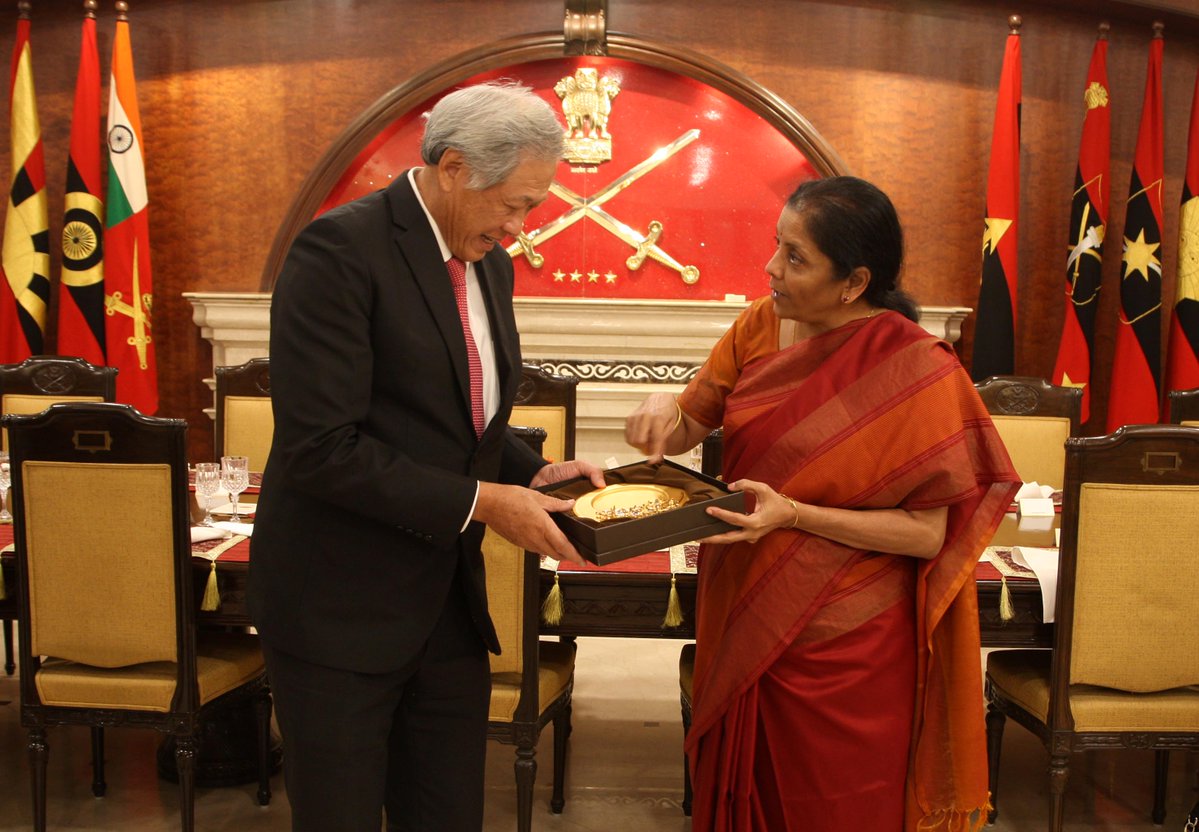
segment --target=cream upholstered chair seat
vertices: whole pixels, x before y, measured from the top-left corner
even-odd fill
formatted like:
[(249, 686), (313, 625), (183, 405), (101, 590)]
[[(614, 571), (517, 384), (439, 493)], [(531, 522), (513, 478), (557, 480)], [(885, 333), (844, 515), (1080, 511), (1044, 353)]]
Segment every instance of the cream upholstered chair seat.
[(1000, 748), (1005, 720), (1008, 716), (1040, 737), (1050, 752), (1050, 832), (1060, 832), (1064, 797), (1071, 753), (1120, 743), (1130, 748), (1154, 748), (1158, 755), (1153, 820), (1164, 820), (1166, 757), (1170, 749), (1199, 749), (1199, 617), (1194, 614), (1194, 600), (1199, 594), (1199, 571), (1194, 560), (1194, 541), (1199, 538), (1199, 429), (1157, 425), (1126, 427), (1107, 437), (1068, 440), (1053, 651), (995, 651), (987, 657), (988, 740), (992, 802), (998, 808)]
[(194, 764), (202, 708), (227, 697), (242, 696), (253, 702), (258, 722), (258, 802), (269, 803), (269, 698), (263, 658), (255, 636), (245, 633), (196, 633), (197, 596), (193, 589), (185, 421), (146, 417), (124, 404), (58, 403), (35, 415), (3, 417), (12, 445), (14, 536), (18, 562), (22, 722), (28, 729), (34, 788), (34, 829), (45, 830), (47, 727), (62, 724), (90, 725), (93, 739), (93, 793), (105, 794), (103, 731), (119, 726), (153, 727), (174, 736), (183, 830), (193, 830)]
[(502, 653), (490, 656), (492, 685), (488, 737), (517, 746), (514, 766), (517, 784), (518, 832), (531, 830), (533, 789), (537, 770), (536, 747), (543, 726), (553, 722), (553, 782), (550, 810), (558, 814), (564, 807), (564, 780), (566, 741), (569, 734), (575, 660), (575, 643), (540, 641), (538, 632), (540, 616), (539, 587), (539, 560), (488, 528), (482, 546), (486, 570), (488, 604)]

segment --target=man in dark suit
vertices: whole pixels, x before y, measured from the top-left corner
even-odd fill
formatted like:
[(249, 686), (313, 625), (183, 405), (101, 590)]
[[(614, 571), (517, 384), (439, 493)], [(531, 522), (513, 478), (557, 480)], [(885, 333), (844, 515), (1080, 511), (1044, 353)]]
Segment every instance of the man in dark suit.
[(520, 353), (512, 306), (513, 269), (500, 239), (518, 233), (528, 212), (545, 199), (561, 154), (563, 131), (551, 107), (524, 87), (487, 83), (444, 97), (429, 113), (420, 151), (426, 166), (400, 175), (390, 187), (323, 214), (298, 235), (276, 283), (271, 308), (271, 374), (275, 431), (256, 516), (248, 600), (267, 660), (284, 747), (285, 776), (295, 830), (377, 832), (384, 807), (389, 830), (481, 830), (484, 757), (490, 685), (487, 651), (500, 649), (487, 610), (480, 544), (486, 524), (522, 548), (578, 562), (580, 557), (547, 514), (571, 507), (530, 488), (583, 474), (602, 487), (602, 473), (587, 462), (547, 464), (510, 433), (507, 422), (520, 378)]

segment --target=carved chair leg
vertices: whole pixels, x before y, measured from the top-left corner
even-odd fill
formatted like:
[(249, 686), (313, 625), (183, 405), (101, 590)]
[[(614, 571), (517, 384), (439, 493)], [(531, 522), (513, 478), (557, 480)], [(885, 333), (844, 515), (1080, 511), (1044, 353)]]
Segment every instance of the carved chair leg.
[(104, 727), (91, 727), (91, 736), (93, 775), (92, 790), (95, 797), (104, 797), (106, 792), (105, 765), (104, 738)]
[[(690, 817), (692, 813), (692, 802), (693, 794), (689, 768), (689, 759), (685, 752), (683, 758), (684, 790), (682, 804), (682, 809), (685, 816)], [(683, 733), (684, 743), (689, 732), (691, 720), (691, 710), (684, 702), (681, 707), (682, 715)]]
[(10, 618), (3, 621), (3, 636), (6, 658), (4, 667), (6, 675), (12, 676), (16, 670), (13, 631), (13, 622)]
[(1163, 825), (1166, 814), (1165, 806), (1167, 787), (1169, 759), (1169, 750), (1156, 750), (1155, 758), (1154, 803), (1152, 813), (1152, 822), (1156, 825)]
[(182, 827), (183, 832), (194, 832), (194, 802), (196, 739), (192, 734), (176, 736), (176, 748), (175, 753), (178, 778)]
[(535, 758), (536, 750), (535, 746), (531, 745), (518, 744), (516, 751), (516, 759), (514, 764), (517, 787), (517, 832), (531, 832), (533, 789), (536, 775), (537, 765)]
[(1061, 832), (1063, 823), (1064, 809), (1064, 799), (1069, 773), (1069, 754), (1056, 753), (1051, 755), (1049, 765), (1050, 805), (1049, 832)]
[(48, 745), (45, 729), (41, 727), (33, 727), (28, 730), (28, 752), (30, 757), (34, 828), (35, 832), (46, 832), (46, 773), (48, 753)]
[(271, 798), (270, 776), (271, 734), (270, 720), (272, 707), (272, 702), (269, 691), (264, 690), (255, 695), (254, 704), (258, 733), (258, 763), (259, 777), (257, 799), (261, 806), (269, 805)]
[(571, 706), (569, 702), (553, 719), (554, 742), (553, 747), (553, 779), (552, 794), (550, 806), (553, 813), (560, 814), (564, 807), (564, 783), (566, 759), (567, 741), (569, 736), (571, 719)]
[(1005, 714), (989, 704), (986, 716), (986, 738), (989, 773), (989, 784), (991, 807), (987, 820), (988, 824), (994, 824), (998, 813), (998, 785), (1002, 740), (1006, 719)]

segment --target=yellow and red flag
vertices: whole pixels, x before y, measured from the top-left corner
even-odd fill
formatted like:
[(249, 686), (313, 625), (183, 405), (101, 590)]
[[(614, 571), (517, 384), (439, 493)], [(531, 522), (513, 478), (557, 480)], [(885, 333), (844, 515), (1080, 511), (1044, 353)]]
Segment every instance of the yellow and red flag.
[(994, 124), (987, 188), (984, 232), (982, 242), (983, 263), (971, 367), (972, 376), (977, 382), (992, 375), (1011, 375), (1014, 371), (1014, 346), (1017, 300), (1017, 241), (1018, 233), (1021, 78), (1021, 48), (1018, 22), (1014, 21), (1007, 39)]
[(67, 169), (64, 217), (62, 235), (62, 265), (58, 306), (57, 353), (83, 358), (97, 365), (105, 364), (103, 253), (103, 203), (101, 197), (100, 108), (101, 95), (100, 64), (97, 47), (95, 11), (87, 10), (83, 26)]
[(1095, 324), (1101, 281), (1102, 254), (1110, 197), (1110, 163), (1111, 119), (1106, 61), (1108, 42), (1105, 28), (1095, 43), (1087, 75), (1083, 98), (1086, 106), (1072, 202), (1066, 270), (1066, 302), (1065, 318), (1052, 380), (1055, 385), (1081, 388), (1083, 392), (1081, 418), (1084, 423), (1089, 419)]
[(30, 43), (30, 22), (27, 12), (22, 11), (17, 27), (10, 86), (10, 112), (12, 175), (4, 229), (2, 264), (4, 280), (0, 280), (0, 363), (13, 363), (44, 352), (44, 334), (49, 294), (49, 271), (50, 265), (48, 219), (43, 146), (37, 112)]
[(107, 356), (109, 365), (118, 367), (117, 400), (133, 405), (144, 413), (153, 414), (158, 408), (157, 374), (152, 329), (152, 279), (148, 221), (148, 197), (146, 185), (143, 134), (138, 108), (128, 20), (123, 13), (118, 19), (114, 36), (107, 137), (109, 156), (106, 233), (104, 254)]
[(1106, 429), (1109, 433), (1124, 425), (1154, 423), (1159, 420), (1161, 360), (1161, 236), (1163, 209), (1163, 113), (1161, 77), (1163, 46), (1160, 24), (1155, 24), (1155, 34), (1151, 44), (1144, 99), (1126, 210), (1121, 287), (1121, 313), (1117, 328)]
[(1171, 390), (1185, 390), (1199, 387), (1199, 74), (1197, 74), (1190, 121), (1187, 162), (1182, 197), (1178, 266), (1177, 291), (1170, 331), (1167, 376), (1167, 388)]

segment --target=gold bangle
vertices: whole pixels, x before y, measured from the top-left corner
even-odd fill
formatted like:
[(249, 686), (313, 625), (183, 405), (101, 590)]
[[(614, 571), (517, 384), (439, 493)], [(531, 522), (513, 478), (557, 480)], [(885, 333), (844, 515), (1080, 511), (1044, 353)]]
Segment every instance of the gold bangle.
[(797, 528), (800, 515), (800, 510), (797, 501), (786, 495), (780, 495), (791, 504), (795, 515), (792, 523), (788, 528), (794, 529)]
[(669, 432), (668, 436), (672, 435), (677, 430), (683, 419), (683, 412), (676, 397), (674, 401), (677, 413), (676, 419)]

